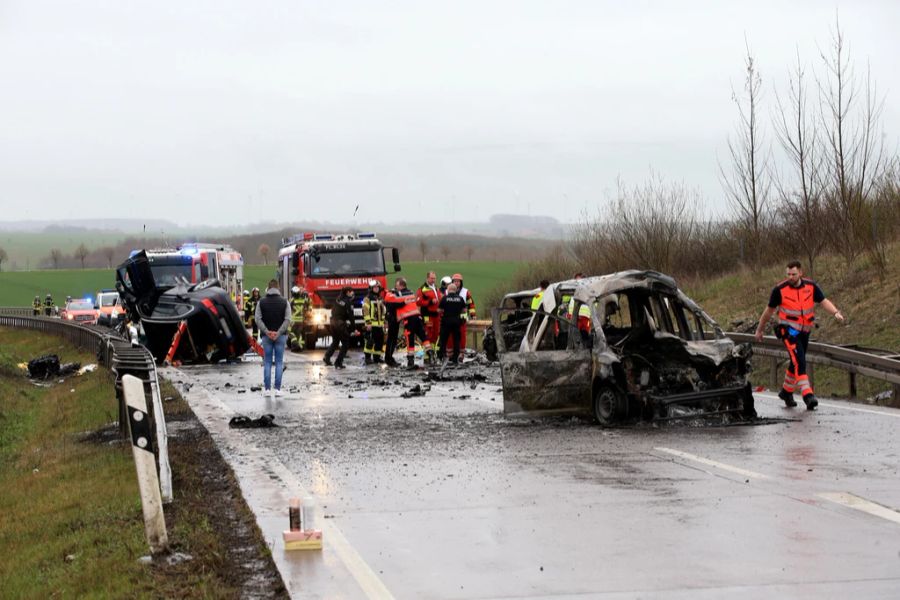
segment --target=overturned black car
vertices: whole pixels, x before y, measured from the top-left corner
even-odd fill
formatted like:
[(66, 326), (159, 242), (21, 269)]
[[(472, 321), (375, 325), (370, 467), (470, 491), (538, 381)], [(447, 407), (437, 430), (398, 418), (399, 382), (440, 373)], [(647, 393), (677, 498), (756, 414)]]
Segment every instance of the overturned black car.
[[(500, 360), (505, 412), (509, 414), (523, 413), (554, 414), (578, 412), (592, 414), (603, 426), (633, 420), (659, 420), (722, 415), (726, 419), (747, 420), (756, 416), (749, 380), (751, 349), (749, 344), (736, 345), (698, 305), (680, 291), (673, 278), (653, 271), (626, 271), (613, 274), (556, 283), (547, 289), (537, 310), (532, 310), (526, 327), (522, 328), (523, 307), (493, 309), (494, 335)], [(517, 317), (507, 318), (512, 311)]]
[(116, 269), (116, 287), (125, 305), (130, 320), (142, 327), (148, 348), (158, 362), (213, 362), (235, 358), (245, 353), (250, 347), (250, 339), (234, 303), (215, 278), (192, 285), (184, 281), (172, 286), (157, 287), (146, 254), (142, 251), (132, 256)]

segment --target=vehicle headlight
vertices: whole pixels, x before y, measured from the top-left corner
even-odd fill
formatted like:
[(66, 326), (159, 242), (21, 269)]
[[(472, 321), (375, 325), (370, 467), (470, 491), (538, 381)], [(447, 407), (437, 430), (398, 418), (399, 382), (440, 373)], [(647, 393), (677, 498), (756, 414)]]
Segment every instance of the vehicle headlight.
[(74, 319), (74, 315), (73, 315), (71, 313), (67, 314), (67, 320), (72, 320)]
[(312, 321), (314, 325), (324, 324), (328, 319), (330, 315), (328, 309), (315, 309), (312, 314)]

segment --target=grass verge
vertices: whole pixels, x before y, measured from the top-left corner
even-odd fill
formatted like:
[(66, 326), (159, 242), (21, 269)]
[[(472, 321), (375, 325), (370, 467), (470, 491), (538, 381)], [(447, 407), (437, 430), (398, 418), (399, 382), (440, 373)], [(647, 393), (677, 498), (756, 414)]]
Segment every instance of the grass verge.
[(238, 597), (249, 594), (266, 597), (285, 597), (283, 586), (249, 510), (244, 503), (232, 475), (207, 434), (173, 390), (168, 389), (167, 417), (183, 424), (170, 440), (176, 500), (165, 508), (172, 549), (193, 555), (193, 560), (170, 566), (160, 562), (144, 566), (136, 559), (148, 553), (130, 444), (118, 440), (113, 380), (105, 369), (39, 387), (27, 380), (15, 365), (46, 352), (57, 353), (63, 361), (96, 362), (90, 354), (79, 352), (53, 336), (0, 328), (0, 490), (0, 576), (3, 597), (32, 598), (89, 596), (143, 598), (172, 597)]

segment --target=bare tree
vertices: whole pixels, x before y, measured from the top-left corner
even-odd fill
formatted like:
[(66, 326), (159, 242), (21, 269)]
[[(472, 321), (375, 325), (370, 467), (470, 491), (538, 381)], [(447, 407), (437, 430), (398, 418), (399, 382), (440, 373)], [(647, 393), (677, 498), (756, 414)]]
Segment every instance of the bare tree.
[(472, 261), (474, 253), (474, 248), (470, 245), (466, 245), (463, 249), (464, 253), (466, 257), (467, 261)]
[(828, 197), (836, 222), (840, 224), (835, 233), (839, 249), (848, 264), (865, 248), (871, 249), (874, 237), (868, 234), (872, 197), (877, 186), (881, 184), (889, 164), (885, 150), (881, 127), (881, 117), (884, 100), (878, 98), (876, 87), (868, 67), (861, 85), (857, 80), (839, 22), (836, 23), (829, 50), (820, 53), (825, 67), (825, 78), (818, 83), (822, 125), (826, 142)]
[(6, 260), (8, 259), (8, 255), (5, 249), (1, 247), (0, 248), (0, 271), (2, 271), (2, 263)]
[(111, 246), (108, 246), (101, 249), (101, 254), (106, 260), (108, 268), (112, 268), (112, 263), (116, 252), (115, 248)]
[(74, 252), (74, 256), (78, 258), (81, 264), (81, 268), (84, 269), (85, 265), (85, 258), (89, 255), (89, 251), (85, 244), (81, 242)]
[(50, 251), (49, 256), (53, 265), (53, 269), (58, 269), (60, 261), (63, 255), (61, 250), (57, 248), (52, 248)]
[(769, 150), (765, 146), (761, 124), (758, 115), (762, 99), (762, 82), (749, 46), (746, 44), (745, 73), (743, 91), (741, 95), (733, 90), (732, 97), (737, 107), (739, 118), (734, 137), (728, 136), (728, 147), (731, 165), (729, 170), (720, 163), (719, 168), (721, 181), (738, 223), (746, 233), (750, 243), (750, 253), (756, 266), (761, 262), (762, 238), (769, 212), (768, 201), (771, 184), (769, 173)]
[(449, 245), (445, 244), (440, 246), (440, 252), (442, 257), (444, 261), (447, 261), (449, 256), (451, 252), (451, 248)]
[(426, 261), (427, 252), (429, 248), (428, 244), (424, 239), (420, 239), (418, 245), (419, 251), (421, 255), (423, 263)]
[(262, 257), (264, 261), (264, 265), (268, 265), (268, 257), (271, 251), (270, 245), (263, 243), (258, 247), (258, 254)]
[(806, 73), (798, 52), (796, 66), (790, 77), (787, 95), (784, 99), (776, 92), (777, 113), (774, 118), (774, 127), (777, 139), (785, 155), (789, 174), (785, 176), (777, 174), (774, 178), (780, 203), (778, 212), (785, 230), (795, 234), (784, 236), (791, 246), (790, 251), (803, 253), (806, 260), (806, 271), (812, 276), (815, 272), (815, 262), (829, 240), (828, 222), (823, 206), (822, 175), (823, 158), (817, 118), (809, 114)]

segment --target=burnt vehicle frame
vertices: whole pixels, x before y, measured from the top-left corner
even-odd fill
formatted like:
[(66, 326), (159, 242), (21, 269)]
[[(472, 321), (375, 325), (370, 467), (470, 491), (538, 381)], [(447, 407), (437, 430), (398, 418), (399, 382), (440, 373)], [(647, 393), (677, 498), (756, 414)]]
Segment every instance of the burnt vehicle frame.
[[(718, 415), (744, 420), (756, 417), (748, 376), (752, 351), (748, 344), (736, 344), (726, 336), (716, 322), (680, 289), (672, 277), (657, 272), (634, 270), (552, 284), (546, 291), (537, 310), (522, 307), (493, 309), (493, 326), (500, 362), (505, 414), (590, 414), (604, 426), (634, 420), (657, 420)], [(531, 316), (519, 340), (505, 324), (504, 314), (528, 310)]]
[(216, 279), (209, 279), (193, 285), (183, 280), (174, 285), (157, 286), (146, 255), (142, 250), (129, 258), (116, 269), (116, 286), (131, 321), (141, 325), (149, 349), (158, 362), (213, 362), (236, 359), (251, 347), (251, 341), (233, 301)]

